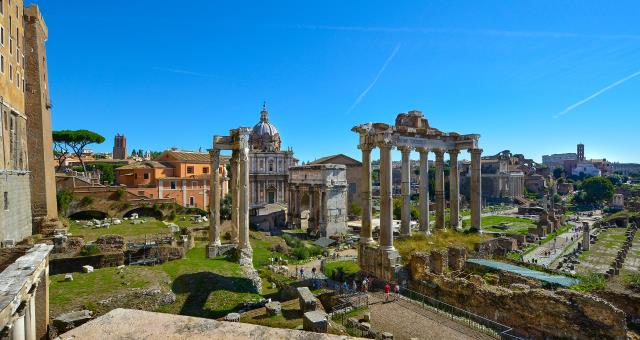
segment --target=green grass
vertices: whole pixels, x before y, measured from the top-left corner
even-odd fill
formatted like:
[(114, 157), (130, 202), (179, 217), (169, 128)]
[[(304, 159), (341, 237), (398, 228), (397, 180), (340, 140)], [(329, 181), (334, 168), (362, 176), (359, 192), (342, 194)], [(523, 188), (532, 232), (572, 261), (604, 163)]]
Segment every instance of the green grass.
[(583, 292), (589, 292), (599, 290), (604, 290), (606, 283), (605, 275), (594, 273), (586, 275), (579, 277), (580, 281), (579, 283), (574, 285), (570, 287), (570, 289)]
[[(480, 219), (484, 230), (495, 232), (500, 232), (508, 234), (528, 234), (528, 229), (536, 226), (534, 221), (530, 219), (517, 217), (507, 216), (484, 216)], [(466, 219), (468, 220), (463, 220), (463, 228), (470, 227), (471, 223), (471, 219)], [(493, 228), (493, 226), (497, 226), (502, 224), (506, 225), (508, 228), (505, 230), (497, 228)]]
[(262, 308), (256, 312), (251, 312), (243, 314), (240, 321), (244, 323), (247, 323), (266, 326), (270, 327), (290, 329), (294, 329), (303, 323), (302, 314), (299, 308), (299, 303), (298, 299), (295, 299), (282, 303), (282, 315), (266, 316), (266, 311)]
[(426, 236), (420, 233), (414, 233), (411, 237), (398, 239), (394, 239), (394, 245), (398, 250), (404, 261), (408, 261), (412, 253), (417, 252), (424, 252), (428, 253), (432, 250), (441, 249), (445, 249), (449, 246), (465, 246), (469, 251), (473, 249), (475, 244), (482, 241), (492, 238), (487, 235), (483, 235), (476, 233), (465, 233), (448, 230), (432, 230), (432, 236)]
[(250, 231), (250, 242), (253, 249), (253, 264), (256, 269), (264, 267), (270, 264), (269, 258), (275, 258), (279, 257), (284, 259), (288, 258), (286, 254), (271, 250), (279, 245), (283, 249), (289, 249), (282, 238), (273, 236), (267, 236), (263, 234), (265, 233)]
[(163, 234), (170, 234), (170, 229), (161, 221), (156, 220), (152, 218), (145, 218), (147, 222), (140, 224), (134, 224), (129, 221), (122, 221), (122, 224), (118, 225), (112, 225), (106, 228), (85, 227), (73, 221), (69, 221), (69, 231), (72, 235), (79, 236), (83, 236), (85, 242), (90, 241), (94, 241), (101, 236), (108, 235), (122, 235), (126, 240), (143, 239), (146, 235), (149, 237), (153, 237), (160, 233)]
[(324, 269), (324, 273), (327, 277), (331, 277), (334, 270), (338, 273), (343, 272), (345, 278), (350, 277), (360, 271), (360, 267), (356, 262), (348, 260), (343, 260), (345, 261), (340, 261), (330, 262), (325, 265)]

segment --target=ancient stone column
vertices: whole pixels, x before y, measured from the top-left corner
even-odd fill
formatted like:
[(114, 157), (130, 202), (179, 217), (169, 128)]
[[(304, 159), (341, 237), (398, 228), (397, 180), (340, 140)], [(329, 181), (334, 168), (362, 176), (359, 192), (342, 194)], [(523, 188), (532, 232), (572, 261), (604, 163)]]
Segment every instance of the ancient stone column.
[(584, 251), (588, 251), (590, 248), (590, 227), (588, 223), (587, 222), (583, 222), (583, 231), (582, 250)]
[(436, 228), (441, 229), (445, 228), (445, 204), (446, 206), (444, 191), (444, 150), (433, 150), (436, 156), (435, 167), (435, 182), (436, 224)]
[(425, 148), (418, 148), (417, 150), (420, 154), (420, 182), (419, 191), (420, 221), (420, 231), (425, 233), (427, 235), (431, 234), (430, 228), (429, 205), (429, 177), (428, 154), (428, 150)]
[(456, 229), (461, 228), (459, 218), (459, 179), (458, 162), (458, 158), (459, 150), (453, 149), (449, 150), (450, 162), (450, 174), (449, 178), (450, 188), (450, 227)]
[(392, 167), (391, 144), (385, 143), (380, 145), (380, 170), (379, 174), (380, 182), (380, 241), (380, 249), (387, 251), (394, 250), (393, 241), (393, 217), (392, 186)]
[(220, 236), (220, 202), (221, 195), (219, 166), (220, 164), (220, 149), (211, 149), (209, 152), (211, 160), (211, 179), (210, 186), (209, 209), (210, 213), (209, 230), (209, 246), (221, 245)]
[(238, 186), (240, 173), (239, 170), (239, 163), (238, 159), (239, 155), (237, 150), (233, 150), (231, 160), (231, 180), (230, 180), (232, 196), (232, 214), (231, 218), (232, 222), (231, 239), (232, 244), (238, 244), (239, 238), (239, 229), (240, 225), (239, 218), (239, 193)]
[(248, 157), (249, 151), (247, 141), (241, 141), (239, 152), (239, 165), (240, 171), (238, 190), (239, 188), (239, 249), (252, 249), (249, 240), (249, 202), (250, 198), (249, 191), (249, 161)]
[(371, 147), (368, 145), (360, 145), (359, 147), (362, 152), (361, 188), (362, 210), (362, 220), (360, 236), (360, 242), (365, 244), (373, 242), (372, 229), (372, 191), (371, 168)]
[(473, 230), (481, 231), (481, 207), (482, 203), (481, 198), (481, 159), (482, 149), (475, 148), (470, 150), (471, 156), (471, 190), (470, 194), (471, 208), (471, 225)]
[(402, 147), (401, 150), (402, 157), (401, 166), (401, 194), (402, 198), (401, 221), (400, 236), (410, 236), (411, 232), (410, 223), (411, 225), (410, 193), (410, 173), (411, 169), (410, 164), (410, 156), (411, 148), (407, 147)]

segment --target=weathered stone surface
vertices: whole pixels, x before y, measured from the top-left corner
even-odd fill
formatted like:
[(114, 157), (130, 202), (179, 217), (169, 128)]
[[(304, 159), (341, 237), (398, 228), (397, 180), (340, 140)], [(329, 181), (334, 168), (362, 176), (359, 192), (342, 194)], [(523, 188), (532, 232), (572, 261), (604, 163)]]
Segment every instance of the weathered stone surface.
[(79, 326), (83, 324), (92, 319), (92, 312), (88, 310), (83, 310), (81, 311), (76, 311), (68, 313), (63, 314), (53, 319), (53, 325), (59, 333), (64, 332)]
[(224, 321), (235, 322), (239, 322), (240, 318), (240, 314), (238, 313), (230, 313), (226, 315), (224, 319), (226, 320)]
[(93, 267), (89, 265), (84, 265), (86, 266), (82, 266), (83, 272), (86, 273), (91, 273), (95, 270), (94, 269)]
[(310, 331), (320, 333), (326, 333), (328, 330), (328, 325), (327, 314), (321, 311), (310, 311), (303, 314), (303, 327), (305, 331)]
[(442, 274), (446, 271), (448, 263), (448, 255), (446, 251), (438, 250), (432, 250), (430, 254), (430, 265), (429, 267), (432, 273), (438, 274)]
[(626, 330), (625, 313), (608, 302), (595, 296), (564, 289), (554, 291), (542, 289), (514, 290), (502, 287), (489, 285), (478, 285), (461, 278), (449, 278), (441, 275), (425, 274), (421, 281), (411, 281), (411, 288), (421, 293), (512, 327), (520, 334), (530, 338), (540, 339), (548, 337), (569, 338), (625, 338)]
[(456, 271), (460, 271), (464, 269), (466, 258), (466, 248), (462, 247), (448, 247), (448, 265), (450, 269)]
[(393, 340), (393, 334), (392, 334), (388, 332), (382, 332), (384, 333), (380, 333), (380, 339), (383, 340)]
[(299, 301), (300, 305), (300, 309), (302, 312), (315, 311), (318, 306), (318, 301), (315, 296), (311, 292), (308, 287), (297, 287)]
[(429, 270), (430, 259), (428, 254), (420, 252), (416, 252), (411, 255), (410, 264), (410, 270), (411, 278), (414, 279), (421, 277), (424, 272)]
[(266, 310), (266, 314), (269, 316), (272, 316), (281, 314), (281, 303), (277, 301), (271, 301), (265, 305)]

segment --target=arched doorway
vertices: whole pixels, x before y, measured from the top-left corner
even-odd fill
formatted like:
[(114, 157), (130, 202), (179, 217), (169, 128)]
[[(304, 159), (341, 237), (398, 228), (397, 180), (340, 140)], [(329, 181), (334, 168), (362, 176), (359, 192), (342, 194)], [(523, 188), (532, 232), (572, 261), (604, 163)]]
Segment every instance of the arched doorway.
[(130, 218), (131, 217), (133, 213), (137, 213), (139, 217), (152, 217), (157, 219), (160, 220), (163, 218), (163, 213), (159, 210), (154, 209), (150, 207), (140, 207), (131, 210), (125, 213), (123, 216), (124, 217)]
[(95, 219), (102, 220), (108, 217), (107, 213), (101, 211), (95, 210), (84, 210), (86, 211), (81, 211), (71, 214), (69, 217), (70, 220), (90, 220)]
[(307, 230), (309, 226), (309, 224), (311, 197), (309, 193), (304, 193), (302, 196), (300, 203), (300, 225), (303, 230)]

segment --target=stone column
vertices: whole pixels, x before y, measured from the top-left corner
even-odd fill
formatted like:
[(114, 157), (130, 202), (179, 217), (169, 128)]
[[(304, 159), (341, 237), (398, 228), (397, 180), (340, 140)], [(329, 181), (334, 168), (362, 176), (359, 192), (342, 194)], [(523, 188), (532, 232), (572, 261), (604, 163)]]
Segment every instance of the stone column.
[(429, 177), (428, 154), (428, 150), (425, 148), (419, 148), (417, 149), (420, 154), (420, 182), (419, 191), (420, 225), (420, 231), (425, 233), (427, 235), (431, 234), (430, 228), (429, 203)]
[(249, 151), (247, 141), (241, 141), (239, 153), (239, 167), (240, 169), (238, 190), (239, 192), (239, 248), (243, 250), (251, 249), (249, 238), (249, 202), (250, 198), (249, 191), (249, 170), (248, 157)]
[(239, 170), (238, 151), (233, 149), (232, 153), (231, 164), (231, 178), (232, 206), (232, 223), (231, 240), (233, 244), (238, 244), (239, 240), (239, 229), (240, 225), (239, 218), (239, 192), (238, 188), (239, 178), (240, 173)]
[(25, 324), (25, 310), (23, 307), (23, 309), (17, 312), (13, 321), (13, 324), (11, 330), (11, 335), (10, 339), (14, 339), (19, 340), (26, 339)]
[(25, 307), (26, 311), (25, 318), (25, 338), (28, 340), (37, 340), (36, 329), (36, 321), (35, 294), (35, 287), (28, 299)]
[(401, 221), (400, 236), (410, 236), (411, 232), (411, 219), (410, 196), (410, 173), (411, 169), (410, 164), (410, 156), (411, 148), (407, 147), (402, 147), (401, 150), (402, 157), (401, 166), (401, 194), (402, 198)]
[(372, 228), (372, 191), (371, 168), (371, 147), (367, 145), (360, 145), (359, 147), (362, 152), (361, 188), (362, 210), (362, 219), (360, 237), (360, 242), (364, 244), (373, 243)]
[(220, 201), (221, 195), (219, 167), (220, 163), (220, 149), (211, 149), (209, 152), (211, 160), (211, 175), (210, 186), (209, 209), (210, 213), (209, 230), (209, 246), (221, 245), (220, 236)]
[(473, 229), (481, 232), (481, 207), (482, 203), (481, 186), (481, 157), (482, 149), (475, 148), (470, 150), (471, 156), (471, 195), (470, 199), (471, 203), (471, 225)]
[(433, 150), (436, 156), (435, 169), (435, 182), (436, 224), (436, 229), (443, 229), (445, 226), (445, 208), (446, 204), (444, 192), (444, 150)]
[(380, 237), (379, 241), (381, 250), (388, 251), (394, 250), (393, 241), (393, 211), (392, 188), (392, 158), (391, 153), (392, 145), (384, 143), (380, 145), (380, 176), (379, 174), (380, 182)]
[(449, 150), (450, 162), (450, 206), (450, 222), (449, 224), (452, 229), (460, 229), (461, 227), (459, 217), (459, 181), (458, 158), (459, 150), (453, 149)]

